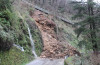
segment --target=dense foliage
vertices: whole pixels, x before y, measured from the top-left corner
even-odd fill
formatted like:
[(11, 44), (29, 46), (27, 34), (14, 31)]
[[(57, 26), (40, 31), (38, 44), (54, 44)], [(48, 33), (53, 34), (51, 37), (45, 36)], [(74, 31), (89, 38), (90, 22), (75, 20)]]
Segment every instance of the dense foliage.
[(0, 33), (0, 50), (9, 50), (12, 46), (14, 43), (18, 45), (19, 45), (23, 46), (24, 44), (24, 49), (27, 49), (26, 52), (30, 52), (30, 47), (29, 49), (30, 43), (28, 36), (27, 27), (25, 25), (23, 20), (21, 20), (21, 18), (17, 16), (15, 12), (13, 12), (13, 11), (10, 0), (0, 0), (0, 8), (1, 6), (0, 11), (0, 26), (2, 27)]
[(10, 33), (8, 33), (10, 28), (11, 22), (12, 16), (11, 18), (12, 13), (11, 12), (10, 1), (8, 0), (0, 0), (0, 31), (1, 29), (0, 34), (0, 50), (9, 50), (12, 45), (13, 41), (13, 38)]
[(7, 9), (11, 9), (11, 5), (10, 0), (0, 0), (0, 11), (6, 10)]
[(2, 4), (0, 4), (1, 9), (0, 7), (1, 11), (0, 9), (0, 26), (2, 27), (0, 33), (0, 50), (8, 50), (13, 46), (11, 45), (16, 44), (24, 47), (25, 51), (29, 53), (31, 49), (30, 48), (30, 43), (28, 34), (27, 29), (27, 28), (24, 23), (26, 21), (23, 20), (18, 16), (17, 15), (15, 12), (14, 13), (11, 5), (11, 2), (8, 0), (0, 0), (0, 3), (4, 3)]
[(92, 1), (94, 0), (87, 0), (87, 2), (82, 2), (84, 1), (78, 2), (74, 1), (76, 2), (71, 2), (74, 3), (74, 10), (76, 10), (76, 14), (77, 15), (73, 16), (73, 19), (81, 18), (83, 20), (80, 22), (75, 24), (78, 25), (77, 29), (75, 30), (78, 35), (76, 36), (79, 37), (81, 33), (84, 38), (82, 41), (81, 40), (79, 44), (78, 44), (80, 47), (85, 46), (88, 50), (93, 49), (94, 52), (97, 52), (99, 50), (99, 46), (100, 44), (99, 43), (100, 39), (99, 41), (100, 36), (98, 35), (100, 28), (98, 24), (99, 20), (100, 22), (100, 16), (99, 18), (100, 14), (99, 12), (98, 14), (99, 6), (97, 8), (97, 5)]
[[(18, 15), (16, 11), (14, 11), (15, 9), (13, 7), (13, 3), (12, 5), (10, 0), (0, 0), (0, 31), (1, 29), (0, 34), (0, 50), (8, 50), (13, 46), (11, 45), (15, 44), (19, 45), (24, 48), (25, 52), (30, 53), (31, 53), (31, 46), (29, 38), (28, 27), (26, 25), (26, 21), (23, 17), (19, 15), (21, 12), (18, 12)], [(41, 42), (39, 34), (37, 29), (33, 29), (35, 28), (32, 26), (31, 28), (33, 27), (32, 31), (33, 30), (32, 36), (34, 36), (34, 40), (38, 41), (36, 42), (35, 42), (36, 44), (37, 42), (36, 47), (39, 46)], [(41, 45), (40, 47), (36, 49), (37, 53), (40, 55), (41, 52), (39, 51), (42, 50), (41, 47)], [(32, 22), (32, 19), (29, 17), (26, 18), (31, 20), (27, 22), (29, 22), (34, 23), (33, 25), (35, 26), (34, 24), (35, 24), (33, 20)], [(30, 11), (26, 11), (28, 10), (24, 11), (29, 13)], [(20, 6), (18, 10), (22, 10), (20, 8)], [(31, 9), (32, 12), (33, 10)], [(26, 15), (25, 13), (24, 15)]]

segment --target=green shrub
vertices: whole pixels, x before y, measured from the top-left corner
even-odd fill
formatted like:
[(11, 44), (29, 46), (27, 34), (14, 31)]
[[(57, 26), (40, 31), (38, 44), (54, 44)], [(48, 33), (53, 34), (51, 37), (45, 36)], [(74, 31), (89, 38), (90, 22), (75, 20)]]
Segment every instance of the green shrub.
[(3, 52), (0, 51), (0, 65), (25, 65), (34, 59), (34, 57), (30, 55), (25, 53), (14, 47), (12, 47), (9, 51)]
[(13, 38), (10, 34), (3, 31), (0, 31), (0, 50), (8, 50), (12, 47), (13, 39)]
[(13, 18), (14, 17), (13, 14), (14, 16), (13, 12), (12, 12), (8, 9), (7, 9), (3, 11), (0, 11), (0, 23), (3, 27), (6, 32), (7, 32), (11, 29), (11, 25), (13, 24), (10, 24), (14, 21)]
[(66, 61), (64, 61), (64, 65), (68, 65)]
[(11, 6), (10, 0), (0, 0), (0, 11), (4, 10), (8, 8), (8, 9), (12, 9), (11, 8), (10, 4)]

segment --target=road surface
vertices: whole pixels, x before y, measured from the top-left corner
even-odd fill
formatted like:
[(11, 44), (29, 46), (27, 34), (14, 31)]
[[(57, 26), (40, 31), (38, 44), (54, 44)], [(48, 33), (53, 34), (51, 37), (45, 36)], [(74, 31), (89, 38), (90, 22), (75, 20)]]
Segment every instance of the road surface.
[(64, 65), (64, 59), (52, 59), (42, 58), (38, 58), (28, 64), (25, 65)]

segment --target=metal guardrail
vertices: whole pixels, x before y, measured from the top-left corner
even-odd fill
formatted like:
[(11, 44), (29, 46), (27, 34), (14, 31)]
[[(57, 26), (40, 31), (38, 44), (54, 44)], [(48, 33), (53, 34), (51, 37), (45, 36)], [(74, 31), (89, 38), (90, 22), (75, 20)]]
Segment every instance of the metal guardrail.
[(47, 14), (50, 14), (50, 12), (44, 9), (37, 6), (34, 6), (34, 8), (43, 12)]
[[(44, 9), (39, 7), (39, 6), (34, 5), (30, 3), (25, 0), (21, 0), (24, 2), (29, 5), (34, 7), (34, 8), (43, 12), (47, 14), (52, 14), (50, 12)], [(60, 19), (66, 23), (71, 24), (69, 25), (74, 25), (74, 23), (70, 21), (69, 21), (66, 19), (62, 17), (58, 16), (56, 16), (56, 18)]]

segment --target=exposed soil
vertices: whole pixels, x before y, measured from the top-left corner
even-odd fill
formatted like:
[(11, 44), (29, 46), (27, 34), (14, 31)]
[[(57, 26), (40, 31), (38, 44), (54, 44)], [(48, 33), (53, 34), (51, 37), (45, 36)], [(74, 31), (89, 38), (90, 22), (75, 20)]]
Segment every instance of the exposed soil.
[(52, 22), (52, 17), (54, 16), (49, 16), (49, 18), (43, 13), (37, 10), (36, 10), (32, 16), (32, 19), (33, 17), (36, 22), (36, 26), (37, 25), (41, 33), (42, 37), (44, 44), (43, 42), (44, 45), (43, 52), (42, 52), (40, 57), (45, 58), (63, 58), (68, 55), (68, 56), (72, 56), (76, 54), (80, 55), (81, 54), (77, 51), (75, 51), (77, 50), (69, 45), (68, 44), (67, 42), (65, 47), (62, 43), (62, 42), (57, 39), (57, 35), (55, 31), (53, 30), (57, 27), (56, 26), (54, 22), (53, 20)]
[(90, 56), (90, 60), (93, 65), (100, 65), (100, 53), (97, 55), (93, 53), (91, 53)]

